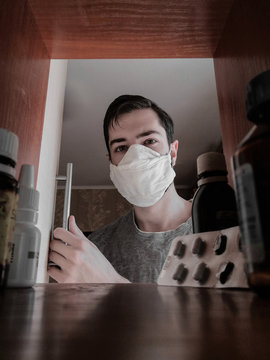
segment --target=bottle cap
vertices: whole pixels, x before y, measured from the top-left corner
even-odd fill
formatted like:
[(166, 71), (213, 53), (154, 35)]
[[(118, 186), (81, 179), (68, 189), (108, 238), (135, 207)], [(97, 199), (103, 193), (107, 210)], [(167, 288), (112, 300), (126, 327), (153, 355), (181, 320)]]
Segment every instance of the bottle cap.
[(34, 169), (33, 165), (24, 164), (21, 168), (19, 179), (19, 196), (18, 201), (17, 212), (16, 217), (17, 221), (30, 221), (36, 223), (37, 219), (37, 214), (39, 203), (39, 193), (34, 187)]
[(270, 118), (270, 70), (261, 73), (252, 79), (249, 83), (247, 87), (246, 107), (247, 117), (249, 120), (256, 124), (269, 122)]
[(222, 171), (227, 173), (227, 171), (225, 159), (223, 154), (222, 153), (214, 152), (206, 152), (208, 153), (201, 154), (197, 159), (197, 174), (199, 175), (207, 171), (207, 172), (212, 171)]
[(0, 155), (8, 158), (14, 161), (15, 162), (14, 167), (17, 161), (18, 143), (18, 139), (17, 135), (10, 131), (2, 128), (0, 128)]
[(19, 179), (19, 183), (20, 187), (33, 188), (34, 188), (34, 169), (33, 165), (25, 164), (23, 164), (20, 171)]

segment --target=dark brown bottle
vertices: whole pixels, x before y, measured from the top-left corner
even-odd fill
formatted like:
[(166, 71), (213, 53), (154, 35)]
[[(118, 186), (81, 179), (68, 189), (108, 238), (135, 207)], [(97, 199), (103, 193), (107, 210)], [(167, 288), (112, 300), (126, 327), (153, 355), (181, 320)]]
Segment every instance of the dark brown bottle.
[(17, 203), (18, 183), (14, 176), (15, 176), (15, 166), (17, 157), (18, 139), (16, 135), (5, 129), (0, 129), (0, 288), (6, 286), (7, 282), (13, 239), (13, 233), (15, 225), (15, 215)]
[(240, 143), (237, 147), (233, 157), (234, 177), (238, 206), (242, 246), (247, 265), (247, 275), (250, 286), (257, 292), (270, 294), (270, 228), (269, 224), (270, 204), (270, 163), (269, 159), (270, 151), (270, 70), (260, 74), (251, 80), (247, 88), (246, 110), (248, 119), (255, 124), (251, 130)]
[(197, 158), (198, 188), (194, 196), (192, 204), (192, 216), (193, 232), (196, 233), (220, 230), (238, 225), (238, 220), (236, 203), (234, 191), (229, 185), (227, 179), (227, 170), (224, 155), (216, 152), (209, 152), (201, 155)]

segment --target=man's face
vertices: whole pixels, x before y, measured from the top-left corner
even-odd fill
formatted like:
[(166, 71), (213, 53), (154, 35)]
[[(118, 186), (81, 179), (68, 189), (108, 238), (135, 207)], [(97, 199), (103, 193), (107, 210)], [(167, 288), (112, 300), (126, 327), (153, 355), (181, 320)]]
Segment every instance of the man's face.
[(109, 127), (109, 145), (111, 156), (111, 161), (114, 165), (118, 165), (130, 146), (134, 144), (140, 144), (148, 147), (161, 154), (165, 154), (169, 152), (169, 147), (166, 132), (164, 128), (160, 124), (158, 116), (152, 109), (139, 109), (119, 116), (118, 120), (118, 124)]

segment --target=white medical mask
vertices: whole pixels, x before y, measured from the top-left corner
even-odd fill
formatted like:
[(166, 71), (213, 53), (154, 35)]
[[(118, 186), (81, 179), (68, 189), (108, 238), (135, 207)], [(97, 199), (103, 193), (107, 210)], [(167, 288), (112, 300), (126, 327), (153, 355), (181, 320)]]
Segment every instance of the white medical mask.
[(110, 178), (121, 195), (127, 199), (131, 204), (142, 207), (148, 207), (153, 205), (161, 199), (167, 189), (173, 181), (175, 174), (171, 164), (171, 157), (170, 153), (163, 155), (145, 146), (138, 144), (132, 144), (124, 156), (117, 166), (110, 163)]

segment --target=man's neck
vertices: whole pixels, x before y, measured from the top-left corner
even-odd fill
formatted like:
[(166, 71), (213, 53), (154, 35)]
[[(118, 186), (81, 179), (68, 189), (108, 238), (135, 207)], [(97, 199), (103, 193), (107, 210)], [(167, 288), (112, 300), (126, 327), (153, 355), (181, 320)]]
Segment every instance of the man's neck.
[(138, 227), (141, 231), (152, 232), (160, 232), (172, 230), (176, 229), (180, 225), (188, 219), (191, 215), (191, 204), (189, 201), (185, 200), (178, 195), (175, 188), (173, 183), (161, 199), (157, 203), (150, 207), (143, 208), (134, 206), (135, 218)]

